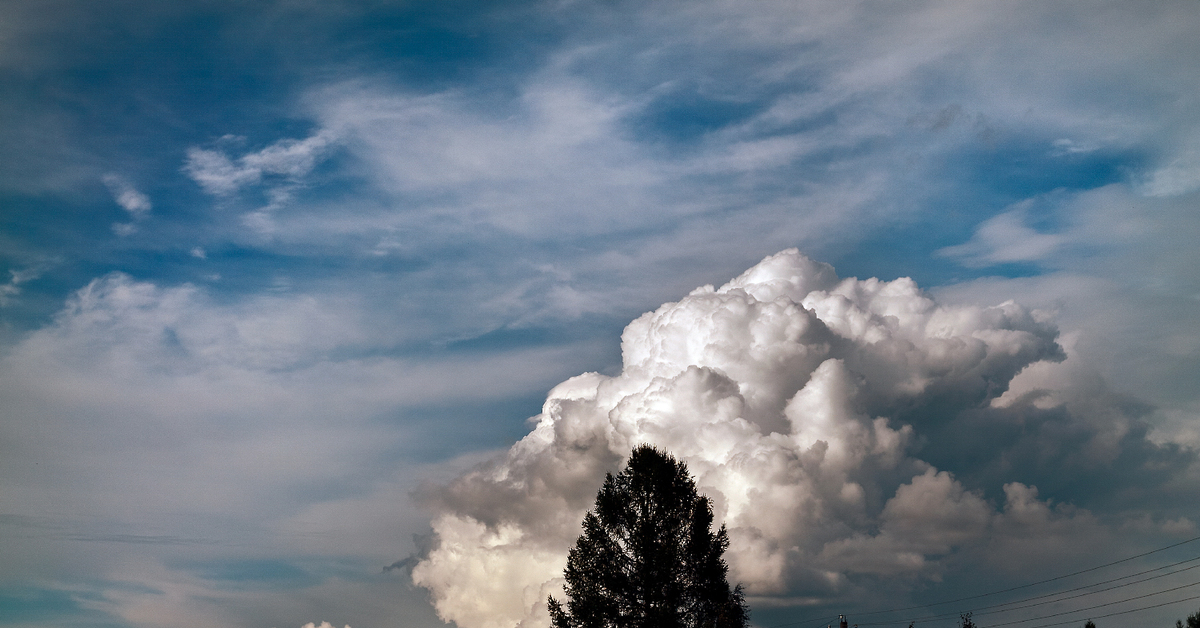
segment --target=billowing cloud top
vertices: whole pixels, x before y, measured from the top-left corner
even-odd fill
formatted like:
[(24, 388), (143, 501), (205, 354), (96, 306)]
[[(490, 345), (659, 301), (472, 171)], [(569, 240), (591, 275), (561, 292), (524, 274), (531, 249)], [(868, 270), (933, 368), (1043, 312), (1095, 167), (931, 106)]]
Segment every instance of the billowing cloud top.
[(615, 470), (638, 443), (652, 443), (684, 459), (731, 534), (730, 573), (759, 603), (835, 597), (861, 575), (937, 576), (940, 557), (989, 537), (991, 543), (1070, 535), (1082, 538), (1102, 534), (1089, 513), (1039, 500), (1037, 488), (1016, 482), (1005, 483), (1001, 510), (947, 472), (915, 456), (915, 442), (961, 412), (1004, 414), (1014, 402), (1004, 394), (1016, 375), (1033, 363), (1056, 364), (1065, 359), (1056, 327), (1042, 315), (1010, 302), (991, 307), (938, 305), (911, 280), (839, 279), (832, 268), (790, 249), (767, 258), (721, 288), (704, 286), (633, 321), (622, 334), (623, 371), (615, 377), (586, 372), (551, 389), (533, 431), (502, 457), (426, 495), (440, 512), (433, 524), (438, 542), (412, 572), (415, 582), (431, 591), (441, 618), (471, 628), (547, 625), (544, 599), (559, 590), (566, 553), (606, 471)]

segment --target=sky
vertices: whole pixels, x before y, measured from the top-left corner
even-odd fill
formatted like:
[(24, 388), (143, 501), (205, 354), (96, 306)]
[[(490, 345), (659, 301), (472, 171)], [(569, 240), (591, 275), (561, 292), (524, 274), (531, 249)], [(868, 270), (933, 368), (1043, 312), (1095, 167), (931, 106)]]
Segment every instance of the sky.
[[(1072, 588), (1200, 556), (1200, 427), (1200, 4), (1191, 1), (868, 1), (286, 0), (275, 1), (5, 0), (0, 13), (0, 627), (379, 627), (544, 628), (546, 595), (561, 596), (561, 568), (598, 487), (638, 443), (656, 444), (684, 460), (730, 533), (730, 580), (743, 583), (756, 627), (825, 625), (840, 613), (889, 625), (951, 626), (967, 610), (984, 626), (1042, 616), (1042, 623), (1166, 626), (1200, 608), (1195, 571), (1052, 605), (987, 616), (985, 605)], [(1169, 549), (1069, 579), (1034, 583), (1174, 545)], [(933, 606), (1017, 586), (1018, 592)]]

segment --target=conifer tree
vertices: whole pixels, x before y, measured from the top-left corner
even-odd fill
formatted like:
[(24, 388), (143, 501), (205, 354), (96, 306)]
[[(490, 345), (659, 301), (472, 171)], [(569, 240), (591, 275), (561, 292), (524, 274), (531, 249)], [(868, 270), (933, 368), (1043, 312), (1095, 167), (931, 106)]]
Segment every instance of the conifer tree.
[(570, 553), (565, 571), (567, 608), (550, 596), (549, 607), (553, 628), (745, 628), (748, 615), (740, 585), (732, 590), (727, 581), (727, 567), (721, 555), (729, 545), (725, 526), (712, 533), (713, 514), (709, 498), (699, 495), (684, 463), (651, 446), (643, 445), (634, 450), (625, 469), (615, 476), (609, 473), (597, 496), (594, 510), (587, 513), (583, 522), (583, 533)]

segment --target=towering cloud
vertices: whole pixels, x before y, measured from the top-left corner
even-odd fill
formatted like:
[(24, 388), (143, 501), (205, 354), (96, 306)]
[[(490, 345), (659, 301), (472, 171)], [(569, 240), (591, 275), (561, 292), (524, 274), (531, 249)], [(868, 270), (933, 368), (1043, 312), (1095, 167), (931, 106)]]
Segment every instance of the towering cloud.
[[(997, 456), (1020, 455), (1021, 439), (1006, 437), (990, 444), (994, 455), (979, 455), (969, 470), (935, 468), (923, 451), (954, 461), (940, 451), (948, 447), (970, 448), (1018, 421), (1034, 432), (1051, 421), (1059, 428), (1038, 435), (1043, 448), (1082, 444), (1080, 469), (1109, 465), (1133, 432), (1129, 416), (1086, 421), (1026, 383), (1006, 396), (1011, 380), (1029, 366), (1054, 370), (1067, 357), (1047, 316), (1010, 302), (990, 307), (940, 306), (909, 280), (839, 279), (832, 268), (790, 250), (771, 256), (721, 288), (705, 286), (632, 322), (622, 335), (623, 371), (615, 377), (586, 372), (551, 389), (533, 431), (502, 457), (425, 494), (437, 513), (432, 525), (437, 541), (412, 571), (415, 582), (430, 590), (441, 618), (471, 628), (547, 625), (544, 599), (559, 590), (566, 553), (606, 471), (616, 470), (637, 443), (652, 443), (685, 460), (729, 530), (731, 579), (744, 583), (752, 599), (826, 599), (853, 585), (854, 578), (882, 575), (936, 576), (944, 558), (967, 546), (982, 552), (1023, 551), (1063, 538), (1094, 539), (1106, 533), (1087, 511), (1039, 499), (1037, 487), (989, 473)], [(1026, 474), (1036, 478), (1038, 463), (1029, 463)]]

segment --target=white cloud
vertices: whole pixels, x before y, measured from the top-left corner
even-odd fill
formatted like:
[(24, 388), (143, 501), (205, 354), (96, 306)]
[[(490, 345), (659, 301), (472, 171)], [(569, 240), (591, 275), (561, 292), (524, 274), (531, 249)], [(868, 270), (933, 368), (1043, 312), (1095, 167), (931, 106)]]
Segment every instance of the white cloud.
[(1143, 194), (1154, 197), (1166, 197), (1177, 196), (1192, 192), (1200, 188), (1200, 150), (1192, 148), (1175, 157), (1168, 163), (1149, 172), (1140, 184), (1139, 189)]
[[(380, 349), (406, 341), (405, 331), (358, 298), (331, 293), (288, 293), (220, 304), (195, 285), (163, 286), (115, 274), (98, 279), (76, 293), (52, 323), (21, 338), (0, 356), (0, 396), (6, 401), (0, 476), (8, 513), (81, 522), (83, 536), (171, 537), (220, 546), (274, 530), (279, 538), (255, 547), (286, 547), (291, 552), (346, 552), (368, 557), (395, 538), (394, 521), (409, 516), (411, 530), (424, 524), (406, 500), (420, 463), (396, 462), (394, 448), (437, 447), (419, 434), (429, 429), (408, 416), (425, 408), (491, 403), (540, 390), (559, 376), (558, 368), (596, 350), (585, 343), (474, 354), (464, 352), (432, 358), (390, 354)], [(369, 511), (362, 524), (348, 524), (343, 517)], [(336, 501), (339, 507), (336, 518), (320, 509)], [(0, 580), (13, 578), (11, 570), (0, 567)]]
[[(262, 186), (262, 193), (267, 199), (266, 205), (242, 214), (240, 224), (255, 235), (273, 237), (279, 229), (275, 211), (291, 204), (295, 191), (320, 160), (324, 158), (335, 138), (330, 132), (322, 130), (303, 140), (282, 139), (258, 151), (247, 153), (233, 160), (222, 150), (189, 147), (183, 171), (211, 195), (223, 198), (230, 197), (250, 186)], [(222, 140), (242, 140), (228, 136)]]
[(329, 134), (318, 133), (302, 140), (288, 139), (280, 140), (256, 152), (247, 153), (232, 160), (224, 151), (195, 147), (189, 148), (183, 171), (201, 186), (207, 193), (217, 196), (228, 196), (247, 186), (260, 183), (264, 176), (277, 175), (289, 182), (295, 182), (309, 173), (333, 140)]
[[(1200, 344), (1193, 331), (1200, 327), (1200, 315), (1194, 306), (1200, 291), (1200, 276), (1195, 271), (1195, 239), (1200, 236), (1200, 216), (1195, 211), (1196, 193), (1167, 197), (1140, 196), (1129, 185), (1110, 185), (1081, 192), (1059, 191), (1031, 199), (1012, 211), (1036, 210), (1060, 225), (1055, 234), (1030, 234), (1031, 246), (1039, 250), (1036, 262), (1046, 272), (1036, 277), (1013, 278), (993, 277), (938, 288), (939, 298), (952, 303), (972, 303), (984, 298), (1015, 299), (1034, 307), (1055, 311), (1062, 327), (1069, 331), (1067, 349), (1072, 358), (1062, 365), (1041, 365), (1029, 371), (1072, 390), (1094, 390), (1079, 397), (1085, 399), (1099, 392), (1092, 380), (1108, 382), (1103, 386), (1144, 399), (1157, 408), (1153, 424), (1157, 439), (1172, 439), (1191, 445), (1199, 444), (1194, 427), (1200, 406), (1193, 383), (1200, 375)], [(999, 238), (993, 246), (984, 235), (986, 222), (969, 242), (949, 250), (980, 257), (966, 257), (963, 261), (981, 263), (996, 251), (1004, 251), (1009, 241)], [(1021, 375), (1017, 381), (1035, 381), (1034, 375)], [(1051, 404), (1049, 396), (1038, 403)]]
[(1027, 226), (1028, 203), (1024, 203), (979, 224), (970, 242), (940, 249), (938, 255), (956, 258), (966, 265), (975, 267), (1017, 262), (1037, 262), (1049, 259), (1064, 242), (1064, 237), (1054, 234), (1041, 233)]
[(1096, 146), (1081, 145), (1067, 138), (1061, 138), (1053, 141), (1051, 154), (1058, 157), (1092, 152), (1096, 150)]
[[(410, 207), (407, 223), (448, 223), (451, 229), (498, 229), (523, 235), (543, 236), (551, 232), (601, 232), (640, 222), (661, 220), (642, 211), (653, 188), (662, 183), (661, 166), (649, 159), (635, 143), (623, 138), (619, 118), (630, 104), (602, 97), (585, 84), (563, 76), (526, 83), (511, 116), (473, 107), (462, 93), (415, 95), (361, 81), (333, 85), (313, 92), (307, 100), (329, 132), (345, 138), (348, 148), (363, 157), (377, 185)], [(412, 207), (412, 201), (433, 197)]]
[(9, 269), (10, 278), (8, 282), (0, 285), (0, 308), (10, 305), (15, 297), (21, 293), (23, 284), (41, 277), (56, 261), (47, 261), (49, 262), (38, 263), (19, 269)]
[[(1058, 4), (1024, 3), (1003, 10), (982, 2), (925, 2), (899, 7), (823, 2), (766, 2), (751, 10), (724, 1), (623, 7), (618, 30), (609, 19), (577, 19), (593, 10), (576, 2), (538, 8), (574, 25), (544, 63), (526, 74), (503, 79), (506, 89), (476, 85), (426, 93), (374, 73), (310, 87), (302, 100), (304, 112), (351, 157), (336, 165), (370, 192), (350, 201), (310, 201), (290, 186), (278, 188), (293, 197), (241, 215), (230, 228), (310, 252), (345, 246), (357, 254), (413, 260), (471, 241), (470, 256), (503, 249), (504, 265), (484, 264), (489, 284), (528, 285), (521, 320), (534, 320), (555, 296), (585, 296), (563, 316), (629, 302), (656, 304), (672, 294), (630, 261), (691, 270), (670, 289), (723, 277), (774, 250), (797, 245), (821, 255), (842, 256), (844, 247), (928, 211), (931, 202), (961, 194), (971, 202), (974, 189), (946, 166), (965, 156), (985, 164), (998, 136), (1006, 151), (1030, 144), (1044, 159), (1049, 148), (1065, 161), (1086, 155), (1166, 155), (1163, 124), (1195, 125), (1164, 102), (1187, 102), (1196, 69), (1186, 62), (1196, 45), (1176, 23), (1189, 23), (1187, 5), (1167, 3), (1158, 12), (1082, 11)], [(977, 265), (1048, 261), (1079, 250), (1057, 222), (1048, 230), (1036, 216), (1013, 214), (986, 225), (969, 244), (948, 250)], [(672, 109), (690, 100), (744, 105), (743, 116), (677, 142), (670, 134), (688, 125), (690, 112)], [(214, 185), (237, 190), (259, 175), (234, 150), (217, 150)], [(530, 277), (550, 258), (578, 279), (556, 283)], [(1114, 41), (1114, 48), (1096, 51), (1091, 41)], [(1136, 94), (1165, 93), (1166, 98), (1138, 100)], [(286, 221), (273, 208), (288, 204)]]
[[(439, 625), (421, 591), (379, 574), (385, 556), (429, 524), (409, 496), (422, 478), (454, 475), (506, 441), (505, 428), (490, 424), (479, 429), (456, 426), (443, 435), (439, 408), (493, 407), (541, 391), (600, 352), (590, 341), (545, 346), (429, 354), (423, 344), (455, 327), (413, 323), (409, 312), (347, 292), (325, 292), (299, 282), (280, 293), (222, 301), (202, 286), (158, 284), (117, 273), (98, 278), (74, 294), (48, 325), (17, 338), (0, 356), (0, 392), (6, 419), (0, 427), (0, 493), (5, 494), (5, 514), (33, 524), (14, 528), (10, 517), (0, 520), (11, 560), (0, 564), (0, 583), (31, 582), (89, 597), (93, 609), (137, 626), (281, 625), (281, 618), (344, 618), (353, 625), (384, 625), (401, 608), (414, 626)], [(255, 581), (231, 589), (227, 581), (206, 578), (196, 564), (237, 564), (260, 559), (270, 564), (297, 565), (312, 578), (267, 589)], [(500, 434), (463, 446), (463, 430)], [(417, 356), (402, 350), (417, 345)]]
[(115, 202), (130, 214), (134, 221), (127, 223), (114, 223), (111, 228), (115, 234), (122, 237), (126, 237), (137, 232), (138, 228), (136, 223), (146, 218), (151, 210), (152, 205), (148, 196), (139, 191), (126, 179), (119, 175), (110, 173), (103, 176), (102, 180), (109, 189)]
[(115, 223), (111, 226), (113, 233), (121, 237), (127, 237), (137, 232), (139, 227), (134, 223)]
[[(701, 489), (713, 499), (717, 517), (729, 527), (731, 578), (744, 583), (755, 600), (833, 597), (854, 579), (880, 573), (937, 578), (946, 567), (942, 559), (959, 551), (1021, 551), (1050, 542), (1103, 537), (1104, 529), (1085, 511), (1038, 501), (1036, 487), (965, 469), (979, 488), (969, 489), (948, 470), (939, 470), (915, 456), (915, 439), (944, 457), (943, 447), (973, 449), (975, 439), (986, 439), (990, 454), (974, 461), (982, 470), (1008, 455), (1024, 456), (1020, 440), (996, 442), (985, 435), (963, 438), (989, 401), (999, 399), (1019, 372), (1065, 359), (1047, 318), (1010, 302), (991, 307), (938, 305), (909, 280), (839, 279), (830, 266), (814, 262), (790, 250), (770, 257), (720, 288), (705, 286), (630, 323), (622, 337), (623, 369), (616, 377), (587, 372), (551, 389), (534, 430), (504, 456), (428, 493), (437, 543), (412, 572), (414, 581), (430, 590), (441, 618), (469, 628), (545, 625), (544, 598), (559, 587), (566, 554), (605, 471), (613, 471), (636, 444), (648, 441), (686, 460)], [(1116, 449), (1129, 446), (1129, 420), (1089, 422), (1070, 412), (1022, 419), (1062, 423), (1053, 430), (1085, 434)], [(1096, 395), (1086, 417), (1098, 410), (1121, 414), (1120, 402)], [(1114, 462), (1111, 455), (1080, 461), (1066, 468), (1095, 469)], [(993, 507), (980, 491), (1001, 489), (1008, 495), (1002, 511)], [(1046, 432), (1039, 446), (1068, 446)], [(986, 420), (1004, 424), (1007, 405)]]
[(139, 191), (125, 178), (115, 174), (109, 173), (102, 178), (112, 194), (115, 201), (136, 219), (145, 217), (150, 211), (152, 207), (149, 197)]
[(36, 277), (37, 275), (30, 275), (27, 271), (10, 270), (10, 280), (6, 283), (0, 286), (0, 306), (8, 305), (13, 297), (20, 293), (20, 285), (26, 281)]
[[(764, 3), (751, 13), (734, 4), (717, 2), (643, 7), (623, 14), (619, 32), (589, 26), (574, 30), (544, 66), (517, 80), (512, 97), (455, 90), (423, 95), (374, 77), (335, 82), (307, 92), (306, 109), (331, 136), (340, 137), (384, 197), (332, 215), (325, 206), (290, 215), (286, 225), (264, 212), (245, 216), (251, 228), (294, 243), (361, 238), (363, 250), (385, 255), (402, 249), (379, 245), (406, 234), (405, 252), (499, 234), (539, 241), (612, 235), (623, 239), (625, 252), (657, 259), (743, 256), (746, 264), (767, 252), (796, 244), (815, 251), (832, 241), (847, 242), (926, 210), (932, 181), (944, 181), (946, 160), (994, 146), (996, 134), (1034, 135), (1042, 152), (1056, 140), (1063, 159), (1085, 146), (1088, 152), (1163, 151), (1152, 117), (1179, 118), (1155, 103), (1139, 101), (1136, 109), (1098, 105), (1087, 80), (1122, 83), (1112, 96), (1160, 90), (1186, 100), (1192, 96), (1163, 74), (1195, 75), (1185, 60), (1196, 45), (1176, 25), (1190, 9), (1173, 3), (1156, 13), (1084, 12), (1035, 2), (1001, 10), (986, 3), (925, 2), (901, 8), (829, 3)], [(1015, 213), (987, 225), (969, 247), (949, 250), (979, 265), (1045, 259), (1061, 252), (1061, 234), (1040, 232)], [(653, 133), (674, 131), (671, 118), (646, 135), (646, 116), (692, 98), (748, 104), (746, 117), (715, 127), (677, 148)], [(1113, 50), (1095, 51), (1090, 41), (1120, 42)], [(586, 9), (571, 3), (553, 8), (573, 16)], [(1140, 45), (1166, 36), (1176, 47)], [(735, 268), (707, 268), (709, 278)], [(1064, 66), (1079, 78), (1063, 83)], [(722, 255), (694, 255), (715, 246)], [(909, 122), (929, 118), (920, 130)], [(748, 67), (731, 59), (756, 59)]]

